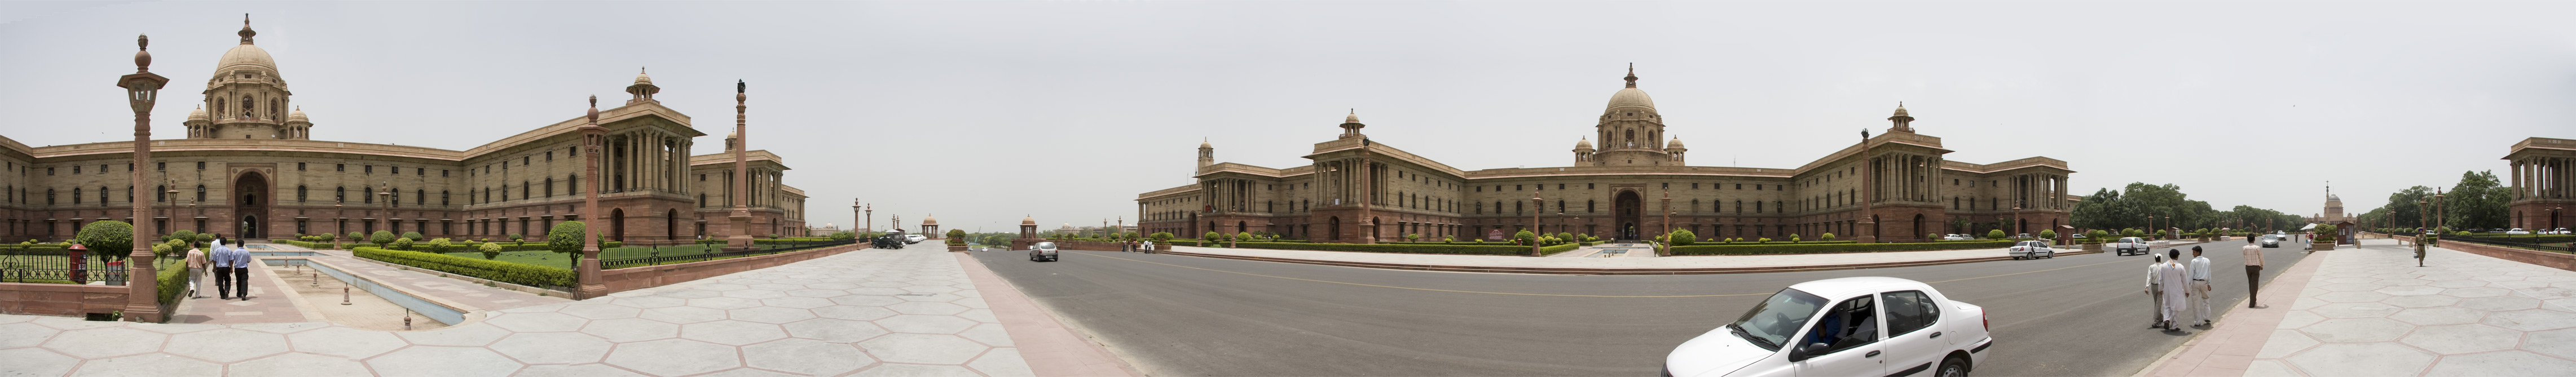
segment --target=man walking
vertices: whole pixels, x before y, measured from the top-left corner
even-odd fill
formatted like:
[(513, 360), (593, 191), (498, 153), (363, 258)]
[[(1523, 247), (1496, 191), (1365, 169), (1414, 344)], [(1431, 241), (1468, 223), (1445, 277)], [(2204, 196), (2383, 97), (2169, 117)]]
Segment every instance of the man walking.
[(211, 240), (211, 258), (214, 265), (214, 272), (217, 288), (216, 290), (220, 299), (230, 299), (231, 287), (236, 283), (233, 277), (234, 267), (229, 257), (229, 249), (224, 245), (222, 236), (217, 236)]
[(2263, 308), (2258, 304), (2259, 290), (2261, 283), (2260, 272), (2265, 267), (2261, 247), (2250, 237), (2247, 245), (2243, 247), (2245, 269), (2248, 276), (2248, 286), (2249, 290), (2248, 301), (2248, 308)]
[(2209, 302), (2209, 294), (2211, 290), (2210, 277), (2210, 260), (2203, 255), (2203, 250), (2199, 245), (2192, 248), (2194, 257), (2188, 264), (2187, 274), (2191, 277), (2189, 294), (2196, 296), (2188, 302), (2193, 308), (2197, 318), (2204, 327), (2214, 325), (2214, 317)]
[(2150, 297), (2153, 310), (2151, 317), (2151, 328), (2162, 328), (2167, 320), (2164, 308), (2163, 291), (2159, 275), (2164, 266), (2163, 255), (2152, 255), (2154, 263), (2149, 266), (2146, 277), (2144, 292)]
[(2169, 249), (2166, 256), (2170, 259), (2161, 264), (2157, 274), (2158, 280), (2164, 288), (2160, 298), (2163, 302), (2162, 313), (2165, 320), (2163, 327), (2169, 331), (2179, 330), (2179, 319), (2186, 309), (2186, 301), (2191, 296), (2187, 268), (2180, 261), (2179, 249)]
[(249, 283), (248, 279), (252, 261), (243, 245), (241, 240), (235, 238), (227, 248), (230, 262), (234, 267), (232, 271), (233, 285), (233, 297), (246, 301)]
[(208, 262), (206, 253), (202, 250), (195, 247), (193, 241), (187, 241), (190, 249), (185, 252), (184, 260), (188, 273), (188, 294), (190, 298), (203, 298), (201, 293), (205, 280), (205, 270)]

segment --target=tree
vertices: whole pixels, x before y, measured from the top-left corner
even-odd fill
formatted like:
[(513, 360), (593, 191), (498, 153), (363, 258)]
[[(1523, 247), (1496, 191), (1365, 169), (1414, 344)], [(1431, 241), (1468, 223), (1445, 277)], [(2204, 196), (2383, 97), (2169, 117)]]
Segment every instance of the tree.
[(412, 238), (398, 238), (390, 245), (393, 250), (413, 250), (415, 242)]
[(507, 238), (520, 245), (524, 245), (525, 239), (524, 235), (517, 233), (511, 233), (507, 234)]
[(1151, 235), (1152, 238), (1159, 243), (1167, 243), (1175, 236), (1171, 233), (1167, 232), (1156, 232)]
[(2448, 220), (2447, 226), (2454, 228), (2506, 228), (2509, 222), (2507, 206), (2512, 199), (2512, 189), (2501, 184), (2497, 176), (2491, 172), (2471, 171), (2463, 173), (2459, 182), (2449, 191), (2444, 193), (2445, 208), (2439, 209)]
[(586, 229), (583, 221), (568, 221), (554, 226), (548, 235), (547, 246), (550, 251), (566, 255), (570, 259), (569, 268), (578, 269), (579, 256), (584, 246), (584, 240)]
[(374, 244), (379, 248), (383, 248), (387, 247), (400, 237), (388, 231), (379, 230), (371, 234), (368, 241)]
[(90, 253), (101, 257), (106, 260), (121, 260), (129, 254), (134, 245), (132, 225), (121, 221), (103, 220), (84, 225), (76, 235), (74, 242), (88, 248)]
[(476, 245), (477, 251), (488, 260), (494, 260), (502, 251), (502, 246), (497, 243), (489, 242), (483, 242)]
[(1202, 241), (1210, 242), (1223, 241), (1224, 235), (1218, 232), (1213, 231), (1209, 231), (1204, 233), (1201, 237)]
[(177, 240), (191, 243), (189, 247), (195, 247), (193, 243), (196, 239), (197, 232), (190, 230), (180, 230), (170, 234), (167, 240)]

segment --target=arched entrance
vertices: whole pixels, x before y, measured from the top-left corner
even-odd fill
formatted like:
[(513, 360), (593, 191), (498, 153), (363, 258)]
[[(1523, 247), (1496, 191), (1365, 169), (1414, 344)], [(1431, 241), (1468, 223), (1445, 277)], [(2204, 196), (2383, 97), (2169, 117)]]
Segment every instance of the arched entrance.
[(676, 209), (666, 211), (665, 227), (666, 233), (666, 241), (673, 240), (677, 240), (677, 213)]
[(624, 242), (624, 217), (622, 209), (612, 209), (610, 216), (611, 227), (609, 240)]
[(247, 238), (251, 239), (266, 238), (264, 225), (260, 221), (266, 217), (267, 204), (265, 194), (268, 190), (268, 181), (264, 175), (256, 171), (244, 173), (234, 181), (231, 192), (234, 193), (234, 213), (239, 217), (237, 227), (238, 238)]
[(1614, 207), (1615, 221), (1619, 226), (1617, 238), (1623, 240), (1637, 240), (1644, 239), (1640, 233), (1640, 226), (1642, 214), (1642, 198), (1636, 191), (1622, 190), (1614, 199)]
[(1238, 221), (1237, 226), (1237, 233), (1244, 233), (1248, 232), (1248, 222), (1244, 221)]
[(1335, 241), (1339, 241), (1342, 239), (1341, 222), (1338, 217), (1329, 217), (1328, 220), (1328, 228), (1327, 226), (1329, 236), (1327, 239)]
[(1930, 235), (1923, 230), (1923, 223), (1926, 217), (1921, 214), (1916, 214), (1913, 219), (1912, 224), (1912, 231), (1907, 234), (1905, 238), (1910, 238), (1916, 235)]

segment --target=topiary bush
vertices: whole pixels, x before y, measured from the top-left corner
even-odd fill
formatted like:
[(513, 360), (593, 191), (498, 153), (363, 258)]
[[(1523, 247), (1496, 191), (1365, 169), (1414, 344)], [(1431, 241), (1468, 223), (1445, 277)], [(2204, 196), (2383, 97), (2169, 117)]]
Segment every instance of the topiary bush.
[(104, 220), (87, 224), (77, 233), (73, 243), (87, 247), (89, 253), (110, 261), (121, 260), (127, 257), (134, 245), (133, 235), (134, 230), (131, 224), (112, 220)]
[(1673, 246), (1689, 246), (1696, 243), (1697, 237), (1695, 233), (1686, 229), (1681, 230), (1676, 230), (1669, 235), (1670, 240), (1669, 243)]
[(387, 247), (397, 239), (400, 238), (388, 231), (379, 230), (372, 233), (369, 237), (367, 241), (374, 244), (379, 248), (383, 248)]
[(418, 232), (408, 231), (398, 234), (399, 238), (407, 238), (412, 239), (416, 241), (426, 240), (423, 234)]
[(583, 221), (568, 221), (554, 226), (547, 235), (547, 244), (548, 250), (565, 255), (570, 262), (567, 268), (577, 268), (580, 259), (578, 255), (582, 252), (586, 229)]
[(391, 245), (391, 249), (396, 250), (412, 251), (415, 242), (410, 238), (397, 238)]

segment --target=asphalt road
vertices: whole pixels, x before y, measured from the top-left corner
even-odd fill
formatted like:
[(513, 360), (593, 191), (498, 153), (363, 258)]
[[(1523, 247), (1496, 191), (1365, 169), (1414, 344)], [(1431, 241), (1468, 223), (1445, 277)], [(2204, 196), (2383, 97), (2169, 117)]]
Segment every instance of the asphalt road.
[[(2141, 289), (2149, 256), (2082, 255), (2045, 259), (1860, 270), (1681, 276), (1581, 276), (1436, 272), (1354, 268), (1134, 253), (1067, 251), (1060, 262), (1029, 263), (1024, 251), (975, 252), (975, 257), (1071, 325), (1083, 329), (1151, 376), (1563, 376), (1654, 375), (1671, 347), (1731, 321), (1775, 291), (1798, 282), (1852, 276), (1890, 276), (1927, 282), (1953, 299), (1987, 307), (1997, 345), (1992, 357), (1974, 374), (2000, 376), (2130, 376), (2201, 330), (2170, 332), (2148, 328), (2151, 305)], [(2242, 308), (2245, 288), (2240, 241), (2212, 242), (2214, 305)], [(2267, 250), (2267, 280), (2304, 255), (2295, 245)]]

